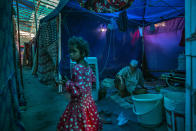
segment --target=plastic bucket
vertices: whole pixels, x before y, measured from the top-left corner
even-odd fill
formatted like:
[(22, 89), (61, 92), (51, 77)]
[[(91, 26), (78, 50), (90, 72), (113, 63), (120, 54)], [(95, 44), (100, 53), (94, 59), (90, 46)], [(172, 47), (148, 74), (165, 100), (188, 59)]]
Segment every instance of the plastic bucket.
[(134, 103), (133, 111), (137, 116), (137, 121), (144, 126), (149, 126), (151, 127), (159, 125), (162, 121), (162, 110), (163, 108), (162, 103), (163, 95), (161, 94), (142, 94), (140, 95), (136, 95), (132, 96), (133, 103)]
[(184, 131), (185, 129), (185, 93), (183, 92), (169, 92), (164, 95), (164, 105), (166, 112), (166, 119), (167, 123), (168, 131)]

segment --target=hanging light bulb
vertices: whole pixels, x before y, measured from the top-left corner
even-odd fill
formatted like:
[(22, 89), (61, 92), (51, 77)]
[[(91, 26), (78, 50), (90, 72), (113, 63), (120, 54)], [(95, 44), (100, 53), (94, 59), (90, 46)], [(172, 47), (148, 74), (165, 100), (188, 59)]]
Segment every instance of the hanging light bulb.
[(104, 28), (101, 28), (100, 31), (102, 32), (106, 32), (108, 30)]
[(100, 30), (99, 28), (100, 32), (106, 32), (107, 30), (106, 26), (102, 24), (101, 26), (100, 24)]
[(164, 22), (159, 23), (155, 24), (155, 27), (165, 27), (166, 25), (166, 23)]

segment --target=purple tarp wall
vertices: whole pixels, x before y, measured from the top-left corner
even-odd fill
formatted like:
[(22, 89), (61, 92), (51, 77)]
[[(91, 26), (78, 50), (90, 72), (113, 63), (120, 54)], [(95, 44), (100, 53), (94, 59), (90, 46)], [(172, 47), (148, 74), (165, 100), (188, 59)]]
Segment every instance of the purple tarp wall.
[[(90, 56), (94, 56), (98, 58), (100, 78), (103, 79), (106, 77), (113, 77), (120, 69), (129, 64), (131, 58), (138, 59), (141, 64), (142, 48), (141, 36), (139, 36), (139, 30), (135, 27), (129, 27), (129, 31), (128, 29), (127, 32), (121, 32), (118, 30), (111, 32), (98, 32), (99, 25), (104, 22), (104, 21), (95, 16), (90, 15), (86, 14), (80, 15), (70, 15), (73, 17), (65, 16), (63, 14), (62, 33), (62, 60), (60, 64), (60, 71), (63, 76), (69, 69), (69, 56), (67, 50), (67, 42), (68, 38), (74, 35), (83, 37), (89, 42), (90, 46)], [(181, 39), (182, 31), (184, 27), (184, 18), (178, 18), (166, 21), (165, 21), (163, 26), (159, 26), (155, 25), (154, 30), (152, 30), (153, 28), (149, 26), (145, 28), (144, 33), (144, 46), (146, 58), (147, 65), (147, 69), (155, 71), (157, 72), (152, 74), (158, 76), (161, 73), (166, 72), (177, 69), (177, 60), (179, 53), (183, 52), (184, 48), (179, 45)]]
[(174, 18), (176, 19), (169, 20), (164, 22), (164, 23), (157, 25), (156, 24), (153, 31), (153, 27), (151, 26), (146, 27), (144, 33), (144, 44), (146, 56), (147, 66), (148, 64), (148, 69), (154, 71), (160, 71), (160, 73), (170, 71), (172, 70), (176, 70), (178, 65), (178, 55), (184, 51), (184, 47), (180, 46), (180, 42), (184, 25), (184, 18)]

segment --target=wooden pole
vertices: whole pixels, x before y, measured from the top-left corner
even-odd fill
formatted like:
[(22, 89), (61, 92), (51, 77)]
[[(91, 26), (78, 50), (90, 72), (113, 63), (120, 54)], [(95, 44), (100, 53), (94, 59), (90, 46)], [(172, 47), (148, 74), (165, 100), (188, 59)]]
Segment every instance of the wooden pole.
[(144, 33), (145, 23), (145, 19), (146, 5), (146, 0), (145, 0), (144, 5), (144, 11), (143, 20), (142, 33), (142, 72), (144, 72), (145, 67), (144, 66), (145, 64), (144, 61), (145, 63), (144, 59), (145, 55), (144, 44)]
[(17, 9), (17, 14), (18, 28), (18, 36), (19, 50), (19, 57), (20, 65), (19, 63), (20, 68), (20, 72), (21, 84), (21, 85), (24, 90), (23, 79), (22, 67), (21, 62), (21, 53), (20, 40), (20, 32), (19, 19), (19, 11), (18, 0), (16, 1)]
[(39, 0), (37, 6), (37, 8), (35, 12), (35, 16), (36, 26), (36, 38), (35, 36), (36, 39), (35, 40), (37, 45), (36, 52), (37, 50), (36, 61), (36, 66), (35, 70), (37, 73), (38, 67), (39, 53), (39, 47), (38, 36), (39, 38), (38, 34), (38, 30), (37, 27), (38, 29), (37, 24), (37, 14), (40, 4), (41, 0)]
[(37, 10), (35, 7), (36, 3), (35, 5), (35, 0), (33, 0), (34, 4), (34, 12), (35, 10), (34, 16), (36, 28), (36, 34), (37, 32), (37, 13), (39, 6), (40, 1), (38, 1), (38, 5)]
[[(59, 20), (58, 29), (59, 27), (58, 32), (58, 61), (60, 64), (61, 58), (61, 13), (59, 13)], [(59, 93), (62, 92), (62, 85), (59, 85)], [(59, 76), (59, 80), (62, 80), (62, 77), (60, 73), (57, 75)]]
[[(39, 8), (40, 2), (41, 0), (38, 1), (37, 8), (35, 8), (35, 4), (36, 6), (35, 1), (36, 0), (33, 0), (34, 4), (34, 13), (35, 11), (34, 15), (35, 27), (36, 32), (34, 33), (36, 34), (35, 37), (35, 42), (37, 45), (36, 49), (35, 50), (35, 45), (34, 44), (32, 45), (33, 53), (32, 52), (33, 56), (33, 63), (32, 74), (35, 75), (36, 75), (36, 74), (38, 67), (38, 62), (39, 50), (39, 46), (37, 40), (38, 35), (37, 34), (37, 27), (38, 29), (37, 24), (37, 12)], [(33, 23), (32, 26), (33, 28)]]
[[(35, 1), (36, 0), (33, 0), (34, 6), (33, 5), (34, 9), (33, 7), (34, 11), (34, 16), (35, 26), (35, 36), (37, 32), (37, 11), (35, 7), (36, 6)], [(32, 46), (33, 52), (33, 59), (35, 56), (35, 45), (33, 43), (33, 48)], [(31, 27), (34, 27), (33, 24), (33, 22)], [(34, 64), (34, 63), (33, 62), (33, 64)]]
[[(32, 54), (34, 60), (35, 54), (35, 46), (36, 45), (32, 44)], [(34, 11), (35, 11), (35, 1), (33, 0), (34, 6), (33, 5), (34, 9), (33, 7)], [(34, 20), (35, 18), (35, 13), (34, 14)], [(34, 61), (33, 59), (33, 64), (35, 64)], [(32, 26), (33, 28), (33, 23)]]
[[(35, 10), (34, 16), (36, 17), (34, 17), (36, 25), (36, 34), (37, 32), (37, 13), (39, 9), (41, 0), (39, 0), (37, 4), (37, 6), (36, 10), (34, 5), (34, 12)], [(31, 26), (31, 31), (30, 31), (31, 33), (33, 26), (33, 22)], [(35, 6), (35, 2), (34, 0), (34, 4)]]
[[(13, 34), (12, 32), (13, 36), (13, 45), (12, 43), (13, 47), (13, 59), (15, 74), (15, 78), (16, 86), (19, 96), (20, 99), (19, 86), (17, 73), (16, 58), (16, 46), (15, 41), (16, 41), (15, 37), (16, 33), (15, 35), (16, 31), (16, 26), (14, 18), (15, 12), (14, 13), (14, 9), (13, 7), (12, 9), (12, 21), (13, 27), (12, 25), (13, 29)], [(13, 5), (12, 3), (12, 8), (13, 6)]]
[(145, 55), (144, 52), (145, 54), (144, 47), (144, 25), (143, 23), (142, 32), (142, 71), (143, 73), (145, 69), (144, 65), (145, 65), (144, 61), (145, 63), (144, 59)]

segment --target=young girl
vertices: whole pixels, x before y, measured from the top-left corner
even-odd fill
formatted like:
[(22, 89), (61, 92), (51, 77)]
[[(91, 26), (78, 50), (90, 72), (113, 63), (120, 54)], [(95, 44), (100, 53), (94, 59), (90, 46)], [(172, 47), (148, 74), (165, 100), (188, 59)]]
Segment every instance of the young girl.
[(95, 77), (91, 69), (88, 64), (83, 58), (88, 56), (88, 44), (85, 40), (80, 37), (76, 37), (74, 36), (68, 40), (69, 47), (70, 57), (72, 61), (76, 61), (77, 64), (73, 67), (72, 72), (72, 78), (66, 82), (64, 89), (71, 94), (71, 100), (69, 104), (67, 105), (66, 109), (61, 117), (59, 122), (57, 128), (58, 131), (97, 131), (101, 129), (101, 125), (97, 109), (94, 101), (91, 94), (92, 82), (95, 82)]

